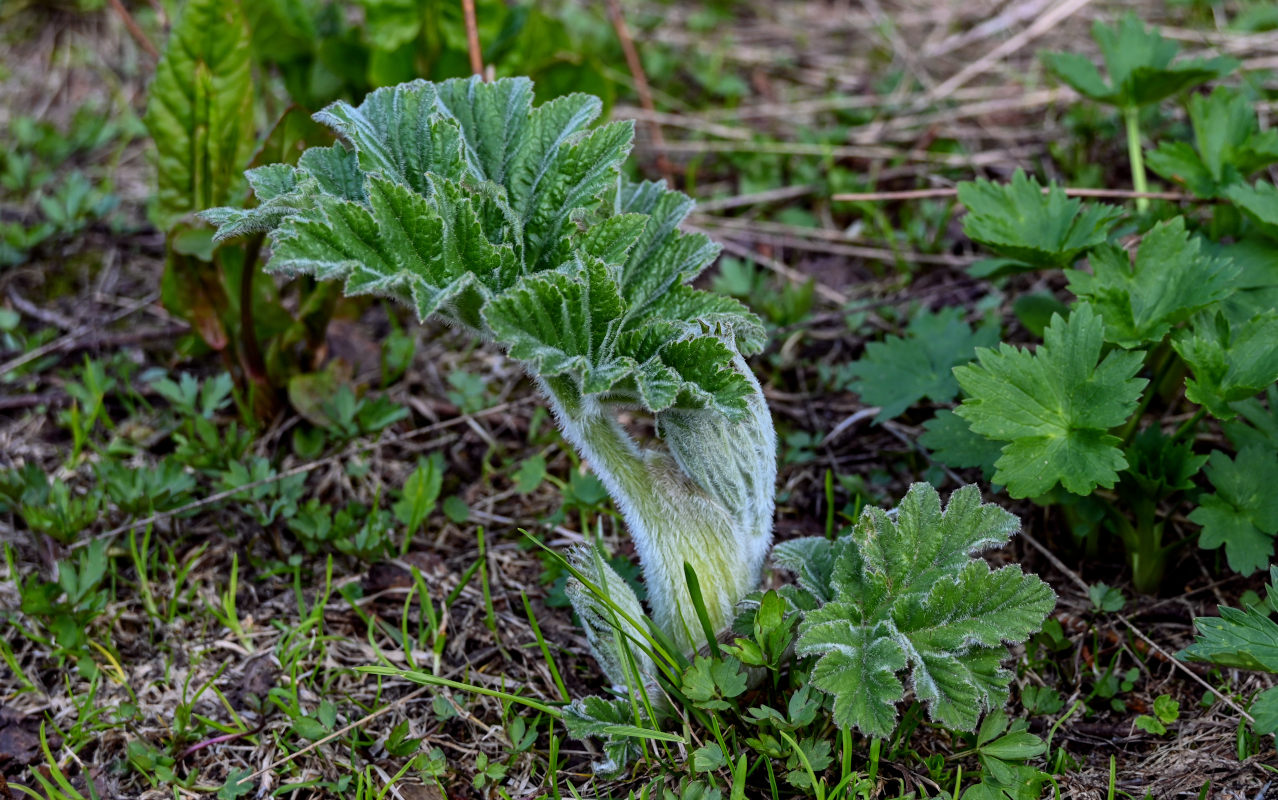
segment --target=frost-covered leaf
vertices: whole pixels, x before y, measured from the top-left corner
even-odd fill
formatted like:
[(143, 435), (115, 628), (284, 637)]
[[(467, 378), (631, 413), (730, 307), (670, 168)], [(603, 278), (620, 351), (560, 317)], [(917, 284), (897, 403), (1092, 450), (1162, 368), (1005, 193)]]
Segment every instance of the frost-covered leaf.
[(1133, 261), (1121, 247), (1107, 244), (1095, 249), (1090, 258), (1092, 273), (1072, 269), (1066, 272), (1070, 290), (1091, 304), (1104, 320), (1107, 340), (1126, 348), (1159, 343), (1174, 325), (1229, 295), (1238, 269), (1227, 260), (1214, 258), (1202, 252), (1201, 241), (1185, 231), (1183, 216), (1157, 224), (1144, 237)]
[(1106, 242), (1109, 231), (1122, 212), (1114, 206), (1092, 204), (1084, 205), (1079, 199), (1067, 198), (1063, 190), (1053, 183), (1045, 194), (1037, 180), (1018, 169), (1009, 184), (998, 184), (985, 180), (960, 183), (958, 188), (959, 198), (969, 212), (964, 220), (964, 232), (968, 237), (996, 253), (1034, 268), (1061, 268), (1070, 266), (1087, 251)]
[(240, 174), (248, 162), (255, 138), (252, 108), (253, 87), (250, 66), (250, 39), (247, 24), (239, 3), (227, 3), (216, 0), (192, 0), (184, 6), (167, 43), (150, 89), (145, 122), (155, 144), (157, 191), (154, 220), (158, 228), (167, 232), (188, 213), (239, 200), (238, 193), (243, 185)]
[(977, 364), (956, 368), (955, 375), (968, 396), (955, 412), (969, 422), (974, 432), (1005, 443), (994, 480), (1007, 486), (1012, 497), (1038, 497), (1058, 484), (1074, 494), (1087, 495), (1097, 486), (1112, 487), (1127, 463), (1110, 429), (1127, 421), (1148, 381), (1134, 377), (1145, 355), (1139, 351), (1113, 351), (1101, 359), (1103, 323), (1087, 303), (1081, 303), (1067, 319), (1055, 315), (1044, 336), (1044, 342), (1034, 353), (1004, 343), (998, 350), (978, 349)]
[(1278, 311), (1271, 310), (1237, 325), (1231, 325), (1222, 314), (1198, 316), (1189, 329), (1180, 331), (1173, 339), (1173, 347), (1193, 371), (1193, 377), (1186, 381), (1186, 398), (1200, 404), (1212, 415), (1224, 420), (1234, 419), (1236, 412), (1229, 404), (1253, 397), (1278, 380), (1278, 324)]
[(1201, 198), (1220, 197), (1225, 188), (1244, 181), (1257, 171), (1278, 160), (1278, 130), (1260, 131), (1254, 105), (1238, 91), (1227, 87), (1218, 87), (1209, 95), (1194, 94), (1190, 97), (1187, 106), (1195, 140), (1194, 146), (1181, 142), (1164, 142), (1155, 150), (1147, 154), (1147, 162), (1152, 170), (1169, 180), (1180, 182)]
[(796, 654), (817, 657), (812, 674), (813, 684), (834, 696), (834, 719), (841, 728), (855, 727), (869, 735), (889, 737), (897, 720), (896, 703), (903, 698), (905, 686), (899, 674), (907, 670), (915, 695), (926, 704), (933, 719), (949, 727), (974, 731), (981, 711), (1004, 704), (1012, 674), (999, 665), (1008, 656), (1005, 644), (1022, 642), (1038, 629), (1055, 604), (1054, 594), (1045, 583), (1013, 566), (993, 570), (975, 555), (986, 549), (1004, 544), (1019, 526), (1015, 517), (997, 506), (983, 504), (974, 485), (954, 492), (943, 512), (937, 491), (926, 483), (913, 484), (893, 518), (879, 509), (866, 509), (849, 535), (838, 539), (831, 577), (834, 599), (807, 613), (800, 626)]
[(619, 172), (633, 139), (629, 122), (590, 127), (601, 111), (598, 99), (574, 93), (534, 107), (530, 81), (510, 78), (489, 83), (471, 79), (433, 83), (418, 81), (374, 91), (358, 106), (338, 101), (314, 116), (340, 135), (339, 145), (307, 149), (295, 168), (272, 164), (249, 173), (260, 204), (252, 209), (211, 208), (203, 216), (219, 226), (218, 238), (265, 230), (271, 236), (270, 270), (345, 281), (346, 293), (385, 295), (413, 307), (423, 320), (436, 315), (496, 341), (540, 375), (568, 380), (578, 393), (653, 411), (709, 408), (738, 419), (752, 388), (733, 359), (762, 348), (765, 336), (761, 322), (740, 303), (687, 285), (717, 256), (718, 248), (704, 236), (679, 230), (693, 201), (656, 183), (629, 183)]
[(1205, 471), (1216, 492), (1200, 497), (1200, 506), (1189, 514), (1189, 519), (1202, 526), (1199, 545), (1210, 550), (1224, 545), (1230, 568), (1247, 576), (1268, 564), (1273, 554), (1274, 537), (1278, 534), (1278, 495), (1273, 492), (1274, 481), (1278, 481), (1278, 451), (1258, 446), (1245, 447), (1233, 460), (1221, 451), (1213, 451)]
[(959, 387), (952, 371), (954, 367), (970, 361), (976, 347), (991, 347), (998, 341), (998, 325), (983, 324), (974, 332), (964, 319), (961, 309), (947, 308), (935, 313), (923, 309), (907, 325), (904, 337), (889, 336), (884, 341), (867, 343), (863, 358), (849, 366), (848, 372), (853, 378), (850, 388), (859, 394), (865, 403), (882, 407), (874, 422), (882, 422), (897, 416), (924, 398), (937, 403), (949, 403), (958, 393)]
[(1180, 48), (1178, 43), (1145, 26), (1135, 14), (1128, 13), (1116, 27), (1096, 20), (1092, 33), (1101, 50), (1108, 73), (1104, 78), (1090, 59), (1076, 53), (1044, 53), (1043, 59), (1050, 70), (1080, 93), (1096, 101), (1119, 107), (1138, 107), (1154, 103), (1194, 86), (1227, 74), (1237, 67), (1238, 62), (1230, 58), (1175, 60)]

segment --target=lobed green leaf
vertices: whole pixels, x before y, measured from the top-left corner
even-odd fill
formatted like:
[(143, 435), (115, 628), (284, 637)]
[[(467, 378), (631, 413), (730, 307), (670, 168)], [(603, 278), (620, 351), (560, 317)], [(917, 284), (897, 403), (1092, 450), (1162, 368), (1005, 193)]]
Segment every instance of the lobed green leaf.
[(1044, 335), (1044, 343), (1033, 353), (1004, 343), (996, 350), (979, 349), (976, 364), (955, 368), (956, 377), (968, 396), (954, 412), (969, 422), (973, 432), (1007, 443), (996, 463), (995, 481), (1006, 485), (1014, 498), (1042, 495), (1059, 483), (1072, 493), (1086, 495), (1098, 486), (1112, 487), (1127, 463), (1110, 429), (1127, 421), (1148, 381), (1133, 377), (1143, 364), (1143, 351), (1114, 351), (1101, 358), (1104, 341), (1104, 322), (1087, 303), (1080, 303), (1066, 320), (1055, 314)]

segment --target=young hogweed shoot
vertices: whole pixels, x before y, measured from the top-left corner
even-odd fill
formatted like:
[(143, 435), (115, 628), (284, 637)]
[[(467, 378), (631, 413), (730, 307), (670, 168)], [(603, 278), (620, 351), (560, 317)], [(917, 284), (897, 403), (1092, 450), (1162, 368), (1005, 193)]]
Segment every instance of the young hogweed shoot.
[[(203, 213), (223, 238), (264, 230), (272, 242), (268, 271), (343, 280), (347, 293), (384, 295), (412, 307), (422, 321), (436, 317), (500, 345), (523, 364), (546, 398), (566, 438), (586, 457), (621, 509), (639, 551), (655, 624), (687, 650), (704, 640), (685, 579), (685, 561), (696, 572), (711, 625), (725, 628), (737, 601), (756, 586), (771, 540), (776, 438), (761, 388), (742, 358), (761, 349), (765, 333), (759, 320), (738, 302), (687, 285), (716, 257), (719, 248), (706, 237), (678, 230), (694, 202), (660, 184), (631, 182), (619, 170), (632, 145), (632, 124), (624, 121), (589, 127), (601, 110), (599, 99), (576, 93), (533, 107), (531, 81), (509, 78), (486, 84), (474, 78), (436, 83), (418, 81), (372, 92), (358, 108), (339, 101), (315, 116), (342, 138), (335, 146), (309, 148), (294, 167), (275, 163), (246, 173), (259, 203), (252, 209), (216, 208)], [(618, 422), (621, 411), (651, 414), (658, 439), (646, 442)], [(620, 577), (605, 576), (614, 603), (637, 610), (638, 602)], [(612, 634), (603, 631), (591, 640), (605, 650)], [(600, 662), (623, 664), (613, 653)]]

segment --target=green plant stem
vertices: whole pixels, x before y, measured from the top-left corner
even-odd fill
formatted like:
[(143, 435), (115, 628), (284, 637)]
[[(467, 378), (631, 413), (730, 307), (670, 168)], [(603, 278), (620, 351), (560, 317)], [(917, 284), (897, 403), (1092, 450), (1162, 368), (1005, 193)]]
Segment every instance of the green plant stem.
[[(1144, 193), (1148, 191), (1146, 172), (1144, 167), (1139, 116), (1140, 111), (1138, 106), (1129, 106), (1123, 109), (1123, 116), (1126, 130), (1129, 158), (1131, 169), (1134, 190), (1139, 193)], [(1135, 199), (1136, 210), (1140, 213), (1145, 213), (1149, 206), (1149, 198), (1141, 196)]]
[(1180, 425), (1174, 433), (1171, 438), (1173, 442), (1178, 440), (1185, 435), (1195, 430), (1198, 423), (1205, 415), (1207, 409), (1200, 407), (1192, 416)]

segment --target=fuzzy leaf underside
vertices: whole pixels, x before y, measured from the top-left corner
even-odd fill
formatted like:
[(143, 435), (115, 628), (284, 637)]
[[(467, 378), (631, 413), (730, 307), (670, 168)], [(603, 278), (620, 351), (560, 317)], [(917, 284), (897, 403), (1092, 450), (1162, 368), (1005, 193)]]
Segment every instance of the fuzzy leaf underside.
[(896, 704), (905, 695), (900, 673), (907, 671), (915, 695), (926, 704), (933, 719), (951, 727), (974, 731), (981, 711), (1004, 704), (1012, 674), (999, 665), (1007, 656), (1005, 644), (1023, 642), (1038, 629), (1054, 605), (1055, 598), (1047, 584), (1014, 566), (993, 570), (975, 554), (1006, 542), (1019, 526), (1014, 516), (995, 505), (981, 503), (978, 489), (969, 485), (956, 491), (943, 511), (936, 489), (921, 483), (912, 486), (893, 517), (878, 509), (867, 509), (850, 534), (830, 543), (825, 540), (798, 540), (781, 545), (778, 562), (799, 574), (801, 586), (822, 601), (823, 595), (811, 589), (828, 587), (829, 601), (807, 613), (799, 629), (796, 653), (817, 658), (812, 672), (814, 685), (833, 695), (836, 724), (882, 738), (890, 736), (897, 719)]
[(1097, 486), (1112, 487), (1127, 463), (1110, 429), (1127, 421), (1148, 381), (1133, 377), (1143, 364), (1143, 351), (1112, 351), (1102, 359), (1104, 321), (1085, 303), (1080, 303), (1067, 320), (1055, 314), (1044, 334), (1044, 343), (1033, 353), (1004, 343), (998, 350), (978, 349), (976, 364), (955, 368), (956, 377), (968, 396), (955, 412), (970, 423), (971, 430), (990, 439), (1007, 442), (996, 465), (995, 481), (1006, 485), (1012, 497), (1032, 497), (1045, 493), (1059, 483), (1072, 493), (1087, 495)]
[(745, 414), (751, 383), (732, 366), (735, 354), (758, 352), (766, 340), (762, 323), (740, 303), (687, 285), (717, 256), (718, 247), (703, 235), (684, 233), (678, 228), (693, 206), (690, 198), (655, 183), (631, 183), (619, 174), (634, 135), (629, 122), (590, 127), (601, 111), (597, 98), (570, 94), (534, 108), (530, 81), (506, 78), (489, 84), (471, 78), (434, 84), (422, 80), (374, 91), (357, 107), (339, 101), (314, 116), (340, 136), (338, 145), (307, 149), (296, 168), (273, 164), (247, 173), (259, 204), (253, 209), (211, 208), (203, 217), (219, 226), (218, 238), (267, 231), (273, 244), (268, 270), (343, 281), (347, 293), (385, 296), (411, 306), (422, 320), (437, 316), (497, 341), (540, 376), (567, 376), (583, 394), (651, 411), (709, 408), (735, 419)]

